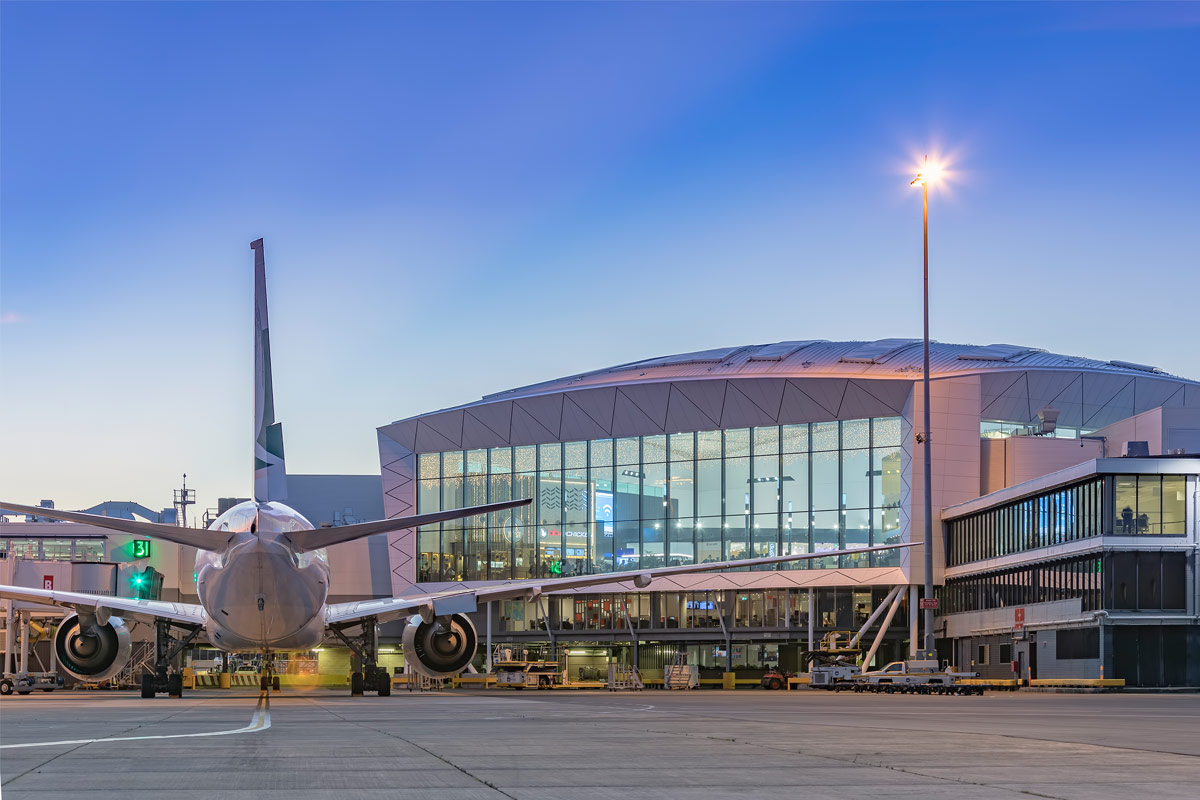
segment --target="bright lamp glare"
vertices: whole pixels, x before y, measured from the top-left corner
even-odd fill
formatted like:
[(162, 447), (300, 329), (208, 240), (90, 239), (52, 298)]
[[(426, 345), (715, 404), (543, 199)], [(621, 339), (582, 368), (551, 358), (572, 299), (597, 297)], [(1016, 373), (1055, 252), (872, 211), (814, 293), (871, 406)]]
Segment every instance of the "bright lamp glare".
[(921, 166), (916, 176), (910, 183), (911, 186), (918, 186), (920, 187), (937, 184), (943, 176), (943, 166), (937, 162), (929, 162), (927, 159)]

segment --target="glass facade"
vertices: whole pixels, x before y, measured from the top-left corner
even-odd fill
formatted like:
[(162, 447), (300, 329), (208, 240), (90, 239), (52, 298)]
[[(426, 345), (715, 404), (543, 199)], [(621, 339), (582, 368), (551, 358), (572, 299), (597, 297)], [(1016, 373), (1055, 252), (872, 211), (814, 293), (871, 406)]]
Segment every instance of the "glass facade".
[(947, 523), (948, 565), (954, 566), (1090, 537), (1106, 535), (1183, 535), (1186, 531), (1186, 476), (1158, 475), (1111, 475), (1091, 478), (1086, 481), (952, 520)]
[(19, 558), (31, 560), (84, 561), (93, 562), (103, 561), (105, 556), (106, 541), (103, 537), (93, 538), (57, 538), (35, 537), (24, 538), (16, 537), (0, 538), (0, 558)]
[[(418, 454), (417, 514), (525, 497), (534, 499), (529, 506), (417, 530), (419, 582), (556, 577), (862, 547), (898, 542), (901, 465), (899, 417), (879, 418)], [(817, 559), (783, 566), (797, 569), (899, 565), (898, 551)]]
[(1098, 553), (1088, 556), (1072, 558), (1002, 570), (981, 575), (947, 579), (945, 586), (938, 590), (943, 611), (947, 614), (1022, 606), (1036, 603), (1081, 598), (1083, 611), (1093, 611), (1101, 608), (1104, 579), (1103, 559)]

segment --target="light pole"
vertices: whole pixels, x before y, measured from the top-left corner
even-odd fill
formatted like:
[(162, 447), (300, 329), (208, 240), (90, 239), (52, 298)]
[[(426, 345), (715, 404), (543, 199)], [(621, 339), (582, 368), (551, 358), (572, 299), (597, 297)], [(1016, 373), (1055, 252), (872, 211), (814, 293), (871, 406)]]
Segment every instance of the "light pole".
[[(924, 252), (923, 289), (924, 332), (923, 391), (923, 430), (919, 437), (923, 447), (924, 489), (924, 599), (933, 598), (933, 556), (930, 421), (930, 377), (929, 299), (928, 194), (928, 183), (936, 177), (936, 169), (931, 169), (926, 155), (922, 169), (909, 185), (921, 187), (923, 192), (923, 230)], [(924, 609), (924, 657), (930, 658), (934, 657), (935, 646), (933, 628), (935, 610), (927, 605)]]

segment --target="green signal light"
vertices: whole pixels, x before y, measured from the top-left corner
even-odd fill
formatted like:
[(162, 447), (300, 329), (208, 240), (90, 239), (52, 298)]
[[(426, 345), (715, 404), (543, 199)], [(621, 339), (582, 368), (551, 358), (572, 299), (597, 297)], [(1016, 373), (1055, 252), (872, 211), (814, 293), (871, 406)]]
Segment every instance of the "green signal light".
[(551, 574), (556, 575), (562, 575), (562, 562), (557, 560), (549, 562), (549, 570)]

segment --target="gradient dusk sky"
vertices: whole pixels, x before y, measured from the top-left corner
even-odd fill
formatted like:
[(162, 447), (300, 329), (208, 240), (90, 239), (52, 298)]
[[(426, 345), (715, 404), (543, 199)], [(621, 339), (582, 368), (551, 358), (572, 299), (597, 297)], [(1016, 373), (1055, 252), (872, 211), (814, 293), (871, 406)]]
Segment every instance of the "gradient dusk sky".
[(1067, 354), (1152, 364), (1200, 380), (1200, 4), (443, 3), (5, 3), (0, 11), (0, 359), (0, 485), (4, 499), (77, 508), (112, 499), (166, 507), (184, 471), (204, 508), (251, 490), (252, 239), (265, 236), (277, 407), (292, 473), (378, 473), (376, 426), (516, 386), (655, 355), (786, 339), (920, 337), (921, 197), (907, 186), (919, 153), (944, 154), (955, 180), (931, 195), (932, 338), (948, 342), (1025, 344)]

